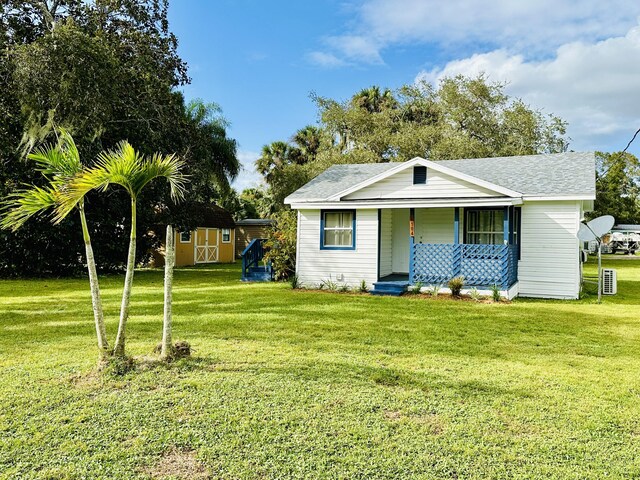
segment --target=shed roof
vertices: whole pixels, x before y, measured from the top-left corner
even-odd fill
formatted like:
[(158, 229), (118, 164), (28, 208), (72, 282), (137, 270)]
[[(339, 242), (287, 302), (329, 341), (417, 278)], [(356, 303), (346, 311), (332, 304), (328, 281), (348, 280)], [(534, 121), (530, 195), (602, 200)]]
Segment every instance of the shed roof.
[(235, 222), (236, 226), (269, 226), (273, 224), (273, 220), (271, 219), (242, 219), (244, 220), (239, 220)]
[(226, 210), (218, 205), (199, 202), (194, 202), (192, 208), (193, 208), (192, 213), (197, 220), (198, 227), (213, 228), (235, 228), (235, 223), (231, 214)]
[[(520, 193), (524, 196), (548, 197), (563, 196), (595, 196), (595, 155), (591, 152), (566, 152), (557, 154), (544, 154), (536, 155), (436, 161), (436, 163), (461, 173)], [(333, 166), (293, 193), (286, 199), (290, 202), (317, 202), (326, 201), (335, 195), (398, 166), (398, 162), (374, 164), (349, 164)]]

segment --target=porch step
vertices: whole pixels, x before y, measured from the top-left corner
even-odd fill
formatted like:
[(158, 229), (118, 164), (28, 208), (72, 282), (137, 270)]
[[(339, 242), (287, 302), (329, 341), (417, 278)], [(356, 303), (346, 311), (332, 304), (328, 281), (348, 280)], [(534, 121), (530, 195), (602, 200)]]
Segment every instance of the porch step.
[(248, 273), (242, 276), (242, 281), (251, 282), (263, 282), (272, 281), (272, 272), (271, 267), (267, 266), (256, 266), (250, 268)]
[(406, 291), (408, 286), (408, 282), (398, 281), (391, 281), (387, 282), (374, 282), (374, 289), (369, 292), (373, 295), (384, 296), (399, 296)]
[(264, 273), (260, 274), (251, 274), (247, 275), (241, 279), (242, 281), (247, 282), (268, 282), (272, 281), (271, 274), (269, 273)]

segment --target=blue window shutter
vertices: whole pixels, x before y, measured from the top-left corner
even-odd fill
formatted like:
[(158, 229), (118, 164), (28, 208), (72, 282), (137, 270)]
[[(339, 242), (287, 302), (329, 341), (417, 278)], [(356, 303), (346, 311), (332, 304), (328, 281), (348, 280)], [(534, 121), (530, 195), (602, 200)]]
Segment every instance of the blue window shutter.
[(423, 166), (414, 166), (413, 173), (413, 183), (414, 185), (419, 184), (426, 184), (427, 174), (427, 167)]

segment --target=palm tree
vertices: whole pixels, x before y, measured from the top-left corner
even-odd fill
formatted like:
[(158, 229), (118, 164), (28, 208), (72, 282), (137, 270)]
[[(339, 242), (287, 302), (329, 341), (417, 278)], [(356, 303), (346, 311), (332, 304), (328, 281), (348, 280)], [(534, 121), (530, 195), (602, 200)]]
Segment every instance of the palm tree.
[(370, 113), (379, 113), (384, 110), (396, 108), (398, 104), (397, 100), (394, 97), (392, 91), (388, 89), (380, 90), (380, 87), (376, 86), (372, 86), (372, 87), (364, 89), (359, 92), (352, 97), (352, 104), (357, 107), (367, 111)]
[[(10, 195), (4, 205), (5, 214), (0, 223), (0, 227), (16, 231), (29, 219), (46, 211), (57, 207), (61, 200), (61, 193), (72, 178), (83, 171), (83, 167), (77, 147), (71, 135), (61, 128), (57, 145), (40, 148), (28, 155), (29, 159), (33, 160), (37, 163), (38, 168), (48, 181), (48, 185), (44, 187), (31, 186), (30, 188), (20, 190)], [(93, 251), (85, 214), (84, 195), (78, 201), (76, 205), (80, 215), (92, 298), (92, 304), (100, 358), (104, 359), (108, 353), (108, 344), (98, 279)], [(68, 210), (60, 219), (65, 218), (71, 210)]]
[(117, 356), (125, 356), (125, 340), (135, 262), (136, 242), (136, 221), (137, 199), (146, 185), (156, 178), (165, 178), (169, 182), (172, 200), (176, 201), (183, 198), (187, 179), (181, 172), (185, 163), (174, 155), (155, 154), (146, 158), (136, 151), (128, 142), (124, 141), (119, 144), (115, 150), (103, 152), (99, 155), (95, 166), (76, 175), (68, 184), (67, 188), (62, 194), (62, 201), (56, 209), (55, 221), (59, 221), (90, 191), (94, 189), (104, 191), (112, 184), (122, 186), (131, 197), (131, 228), (125, 280), (122, 298), (118, 330), (113, 352)]
[(308, 163), (314, 161), (320, 149), (322, 140), (323, 132), (321, 129), (313, 125), (308, 125), (297, 131), (292, 138), (292, 141), (297, 145), (301, 152), (301, 156), (303, 163)]

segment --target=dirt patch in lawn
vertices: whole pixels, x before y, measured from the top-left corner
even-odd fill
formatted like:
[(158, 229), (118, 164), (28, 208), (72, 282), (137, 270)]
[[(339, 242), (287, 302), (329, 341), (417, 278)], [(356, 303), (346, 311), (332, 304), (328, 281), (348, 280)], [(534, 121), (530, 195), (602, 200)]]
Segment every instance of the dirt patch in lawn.
[(173, 449), (166, 452), (154, 466), (144, 469), (146, 473), (155, 479), (160, 479), (171, 478), (200, 480), (211, 479), (212, 477), (206, 467), (197, 459), (196, 452), (192, 450), (185, 450)]

